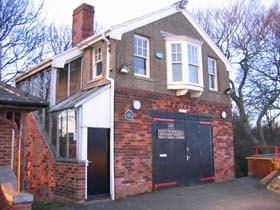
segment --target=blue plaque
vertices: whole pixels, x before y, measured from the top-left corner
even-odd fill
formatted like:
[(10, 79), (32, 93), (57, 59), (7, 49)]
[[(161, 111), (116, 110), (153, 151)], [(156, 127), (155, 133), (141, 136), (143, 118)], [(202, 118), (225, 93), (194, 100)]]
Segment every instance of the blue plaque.
[(163, 58), (164, 60), (164, 56), (163, 53), (157, 52), (156, 51), (155, 57), (162, 60)]
[(125, 116), (126, 120), (130, 120), (129, 121), (133, 119), (133, 112), (131, 110), (127, 110), (125, 113)]

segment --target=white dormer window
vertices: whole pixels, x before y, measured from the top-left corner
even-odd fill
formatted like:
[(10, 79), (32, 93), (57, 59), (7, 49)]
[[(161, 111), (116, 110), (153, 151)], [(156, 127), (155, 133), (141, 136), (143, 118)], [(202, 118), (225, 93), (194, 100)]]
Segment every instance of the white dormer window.
[(102, 51), (100, 46), (99, 48), (97, 48), (93, 49), (93, 68), (92, 79), (94, 79), (101, 78), (102, 76)]
[(200, 96), (203, 90), (203, 82), (202, 59), (202, 41), (197, 40), (184, 36), (170, 36), (165, 38), (166, 40), (166, 47), (167, 71), (167, 84), (168, 89), (175, 90), (177, 91), (177, 95), (184, 95), (190, 91), (192, 97), (196, 97)]
[(134, 35), (134, 74), (137, 76), (149, 77), (149, 40), (146, 38), (138, 35)]
[(212, 58), (208, 58), (208, 69), (209, 89), (212, 90), (216, 91), (218, 90), (217, 79), (217, 73), (216, 60)]

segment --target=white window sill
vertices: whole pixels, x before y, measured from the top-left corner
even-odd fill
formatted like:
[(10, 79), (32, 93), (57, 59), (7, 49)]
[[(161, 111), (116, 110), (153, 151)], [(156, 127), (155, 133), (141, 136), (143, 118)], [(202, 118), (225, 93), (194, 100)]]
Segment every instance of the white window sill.
[(138, 77), (147, 78), (149, 79), (150, 77), (147, 75), (142, 74), (134, 73), (134, 76)]
[(88, 83), (92, 83), (100, 80), (103, 78), (101, 74), (100, 76), (92, 78), (92, 79), (88, 81)]
[(185, 95), (189, 92), (192, 98), (196, 98), (200, 96), (201, 96), (202, 93), (204, 88), (202, 85), (198, 84), (186, 83), (182, 82), (176, 83), (168, 83), (167, 88), (167, 89), (172, 90), (176, 90), (176, 95), (179, 96)]

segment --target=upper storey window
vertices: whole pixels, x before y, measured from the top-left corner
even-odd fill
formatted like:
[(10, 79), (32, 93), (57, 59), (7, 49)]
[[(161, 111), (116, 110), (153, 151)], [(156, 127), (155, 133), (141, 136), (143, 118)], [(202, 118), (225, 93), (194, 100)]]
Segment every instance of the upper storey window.
[(216, 91), (218, 90), (217, 83), (217, 69), (216, 60), (212, 58), (208, 58), (208, 73), (209, 85), (209, 89), (212, 90)]
[(92, 79), (96, 79), (102, 77), (102, 51), (100, 46), (99, 48), (95, 48), (93, 51), (93, 68)]
[(146, 38), (138, 35), (134, 35), (134, 74), (138, 76), (140, 76), (149, 77), (149, 40)]
[(57, 86), (56, 97), (57, 102), (59, 102), (74, 94), (80, 90), (81, 84), (81, 63), (82, 58), (78, 58), (78, 59), (66, 64), (63, 69), (58, 69), (57, 72)]
[(177, 95), (183, 95), (187, 93), (187, 92), (191, 92), (191, 96), (196, 97), (200, 96), (203, 90), (203, 80), (202, 57), (202, 42), (185, 36), (171, 36), (166, 38), (167, 76), (168, 89), (177, 90)]

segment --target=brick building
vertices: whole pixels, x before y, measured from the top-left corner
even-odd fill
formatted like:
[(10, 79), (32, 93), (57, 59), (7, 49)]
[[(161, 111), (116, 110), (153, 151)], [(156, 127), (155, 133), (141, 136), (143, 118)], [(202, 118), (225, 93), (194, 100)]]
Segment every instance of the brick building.
[(46, 102), (38, 98), (31, 96), (21, 91), (2, 82), (0, 82), (0, 210), (31, 210), (31, 206), (33, 201), (33, 196), (30, 194), (25, 192), (24, 185), (24, 149), (26, 138), (26, 113), (49, 106)]
[(230, 97), (224, 93), (229, 86), (229, 71), (232, 67), (220, 51), (181, 3), (179, 2), (173, 5), (113, 27), (98, 34), (93, 34), (94, 7), (84, 4), (73, 11), (73, 48), (36, 66), (16, 79), (17, 87), (49, 100), (49, 108), (28, 116), (28, 131), (25, 149), (26, 166), (25, 177), (26, 189), (34, 194), (36, 200), (49, 200), (60, 198), (82, 201), (98, 196), (109, 196), (113, 199), (119, 199), (128, 196), (152, 191), (162, 187), (199, 184), (215, 181), (226, 181), (234, 178), (234, 162)]

